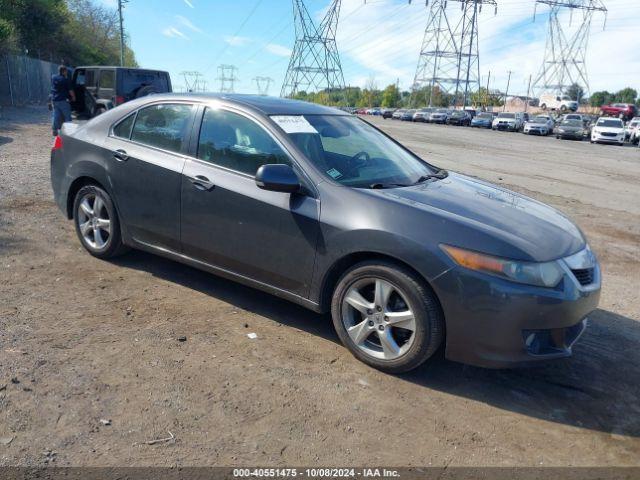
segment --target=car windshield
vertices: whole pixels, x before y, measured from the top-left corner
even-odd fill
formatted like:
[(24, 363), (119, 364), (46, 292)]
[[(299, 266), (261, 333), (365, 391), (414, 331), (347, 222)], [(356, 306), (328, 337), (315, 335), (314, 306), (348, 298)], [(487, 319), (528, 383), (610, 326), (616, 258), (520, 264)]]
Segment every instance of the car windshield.
[(464, 112), (458, 111), (454, 111), (452, 114), (452, 116), (457, 117), (463, 117), (465, 115)]
[(562, 125), (565, 126), (582, 127), (582, 122), (579, 120), (569, 119), (562, 122)]
[(623, 125), (621, 120), (613, 119), (599, 119), (596, 126), (601, 127), (621, 128), (624, 126)]
[(539, 116), (537, 118), (536, 116), (533, 120), (534, 123), (545, 123), (549, 120), (548, 119), (547, 117)]
[(498, 118), (502, 118), (513, 119), (515, 118), (515, 114), (513, 113), (500, 113), (498, 116)]
[(489, 113), (482, 113), (477, 116), (478, 119), (492, 119), (493, 117), (493, 115)]
[(446, 113), (449, 111), (446, 109), (438, 109), (437, 108), (436, 113)]
[(302, 116), (272, 116), (273, 120), (281, 126), (299, 149), (309, 158), (321, 172), (329, 178), (344, 185), (359, 188), (379, 188), (411, 185), (422, 181), (425, 177), (435, 174), (439, 171), (423, 162), (364, 121), (351, 116), (329, 115), (306, 115)]

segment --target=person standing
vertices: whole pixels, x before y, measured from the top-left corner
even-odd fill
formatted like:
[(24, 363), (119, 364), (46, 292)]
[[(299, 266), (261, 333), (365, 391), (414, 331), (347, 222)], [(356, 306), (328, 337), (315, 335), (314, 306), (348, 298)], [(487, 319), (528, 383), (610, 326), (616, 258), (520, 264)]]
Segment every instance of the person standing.
[(62, 65), (58, 67), (58, 74), (52, 76), (51, 83), (51, 89), (50, 96), (52, 104), (52, 131), (54, 136), (57, 136), (63, 122), (71, 122), (71, 108), (70, 101), (75, 101), (75, 95), (72, 89), (70, 81), (68, 77), (68, 70), (66, 66)]

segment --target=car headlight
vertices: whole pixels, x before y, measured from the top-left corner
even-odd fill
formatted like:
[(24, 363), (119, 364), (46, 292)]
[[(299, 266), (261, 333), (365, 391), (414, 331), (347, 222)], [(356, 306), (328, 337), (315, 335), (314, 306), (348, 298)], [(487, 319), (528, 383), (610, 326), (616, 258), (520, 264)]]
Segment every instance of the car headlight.
[(465, 268), (486, 273), (519, 283), (545, 287), (555, 287), (562, 278), (564, 273), (557, 261), (539, 263), (535, 262), (521, 262), (492, 256), (447, 245), (441, 245), (442, 249), (459, 265)]

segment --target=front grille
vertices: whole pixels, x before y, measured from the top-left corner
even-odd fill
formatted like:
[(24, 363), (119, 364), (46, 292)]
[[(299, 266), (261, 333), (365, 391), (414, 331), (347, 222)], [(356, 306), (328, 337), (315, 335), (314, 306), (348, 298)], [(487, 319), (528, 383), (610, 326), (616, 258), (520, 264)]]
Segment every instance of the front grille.
[(584, 286), (593, 283), (594, 277), (594, 268), (587, 268), (585, 269), (576, 269), (572, 270), (572, 272), (580, 284)]
[(617, 135), (616, 133), (610, 132), (603, 132), (602, 131), (601, 136), (612, 137), (616, 137)]

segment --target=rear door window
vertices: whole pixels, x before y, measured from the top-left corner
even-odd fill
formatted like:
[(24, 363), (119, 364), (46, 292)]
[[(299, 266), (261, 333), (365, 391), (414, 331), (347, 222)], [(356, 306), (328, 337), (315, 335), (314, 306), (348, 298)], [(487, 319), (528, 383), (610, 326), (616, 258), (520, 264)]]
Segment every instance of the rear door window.
[(100, 76), (99, 85), (101, 89), (113, 89), (115, 85), (115, 70), (100, 70)]
[(186, 104), (160, 104), (143, 108), (138, 112), (131, 136), (131, 140), (140, 143), (165, 150), (178, 153), (182, 151), (190, 130), (193, 106)]

